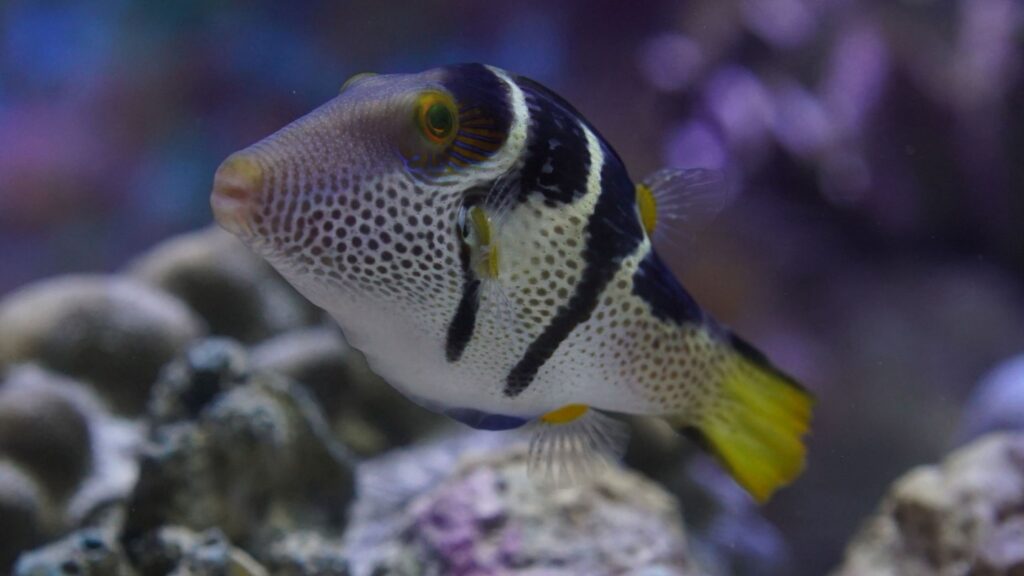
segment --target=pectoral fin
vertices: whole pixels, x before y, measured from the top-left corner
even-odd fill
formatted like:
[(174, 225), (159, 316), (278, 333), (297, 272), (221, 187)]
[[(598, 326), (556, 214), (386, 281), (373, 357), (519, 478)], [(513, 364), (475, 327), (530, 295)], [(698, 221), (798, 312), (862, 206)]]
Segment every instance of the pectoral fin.
[(692, 238), (693, 234), (709, 225), (728, 204), (731, 199), (731, 194), (724, 174), (718, 170), (699, 168), (682, 169), (666, 168), (650, 174), (637, 186), (636, 200), (642, 223), (655, 247), (676, 246)]

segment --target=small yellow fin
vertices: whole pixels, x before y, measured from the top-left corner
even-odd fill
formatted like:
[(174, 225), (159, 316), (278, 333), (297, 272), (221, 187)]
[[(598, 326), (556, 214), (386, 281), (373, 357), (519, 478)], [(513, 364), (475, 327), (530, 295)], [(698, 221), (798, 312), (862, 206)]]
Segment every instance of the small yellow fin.
[(653, 235), (657, 222), (657, 202), (650, 187), (642, 183), (636, 185), (636, 201), (642, 224), (648, 236)]
[(716, 395), (701, 412), (681, 422), (672, 422), (693, 432), (721, 462), (740, 485), (760, 503), (766, 502), (777, 489), (792, 482), (804, 469), (806, 448), (802, 439), (809, 429), (814, 399), (806, 390), (771, 366), (762, 356), (744, 343), (743, 348), (730, 353)]
[(554, 424), (565, 424), (573, 421), (585, 415), (589, 409), (588, 405), (580, 404), (569, 404), (553, 411), (547, 413), (542, 416), (541, 420), (547, 423)]

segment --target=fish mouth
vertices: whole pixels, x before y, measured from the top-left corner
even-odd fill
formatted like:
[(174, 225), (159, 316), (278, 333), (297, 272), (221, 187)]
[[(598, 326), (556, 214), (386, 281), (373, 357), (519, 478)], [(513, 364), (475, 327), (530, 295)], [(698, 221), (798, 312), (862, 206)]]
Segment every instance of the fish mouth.
[(258, 201), (263, 185), (263, 170), (254, 157), (246, 153), (235, 153), (228, 157), (218, 168), (215, 174), (210, 198), (211, 208), (218, 224), (227, 231), (239, 237), (246, 237), (252, 234), (252, 216), (258, 206)]

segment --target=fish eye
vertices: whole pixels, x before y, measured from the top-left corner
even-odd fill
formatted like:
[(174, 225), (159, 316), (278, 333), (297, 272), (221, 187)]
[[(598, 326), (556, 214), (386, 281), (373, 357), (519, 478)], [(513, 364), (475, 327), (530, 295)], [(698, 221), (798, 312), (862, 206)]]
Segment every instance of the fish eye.
[(449, 109), (439, 103), (431, 106), (426, 113), (426, 127), (433, 135), (439, 138), (443, 138), (451, 131), (453, 124), (453, 118)]
[(416, 118), (420, 131), (432, 142), (439, 145), (445, 145), (449, 144), (456, 131), (456, 111), (455, 106), (450, 97), (440, 92), (426, 92), (420, 96), (417, 103)]

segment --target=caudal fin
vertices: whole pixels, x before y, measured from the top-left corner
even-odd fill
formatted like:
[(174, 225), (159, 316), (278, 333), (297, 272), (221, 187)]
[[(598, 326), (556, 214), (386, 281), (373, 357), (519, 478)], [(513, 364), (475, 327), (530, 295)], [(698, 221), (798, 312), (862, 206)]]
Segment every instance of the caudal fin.
[(777, 489), (792, 482), (803, 471), (806, 449), (802, 437), (808, 432), (814, 398), (803, 387), (777, 369), (758, 351), (731, 333), (721, 345), (730, 347), (721, 363), (713, 390), (706, 402), (694, 413), (666, 418), (677, 430), (695, 439), (718, 458), (739, 484), (760, 503), (766, 502)]

